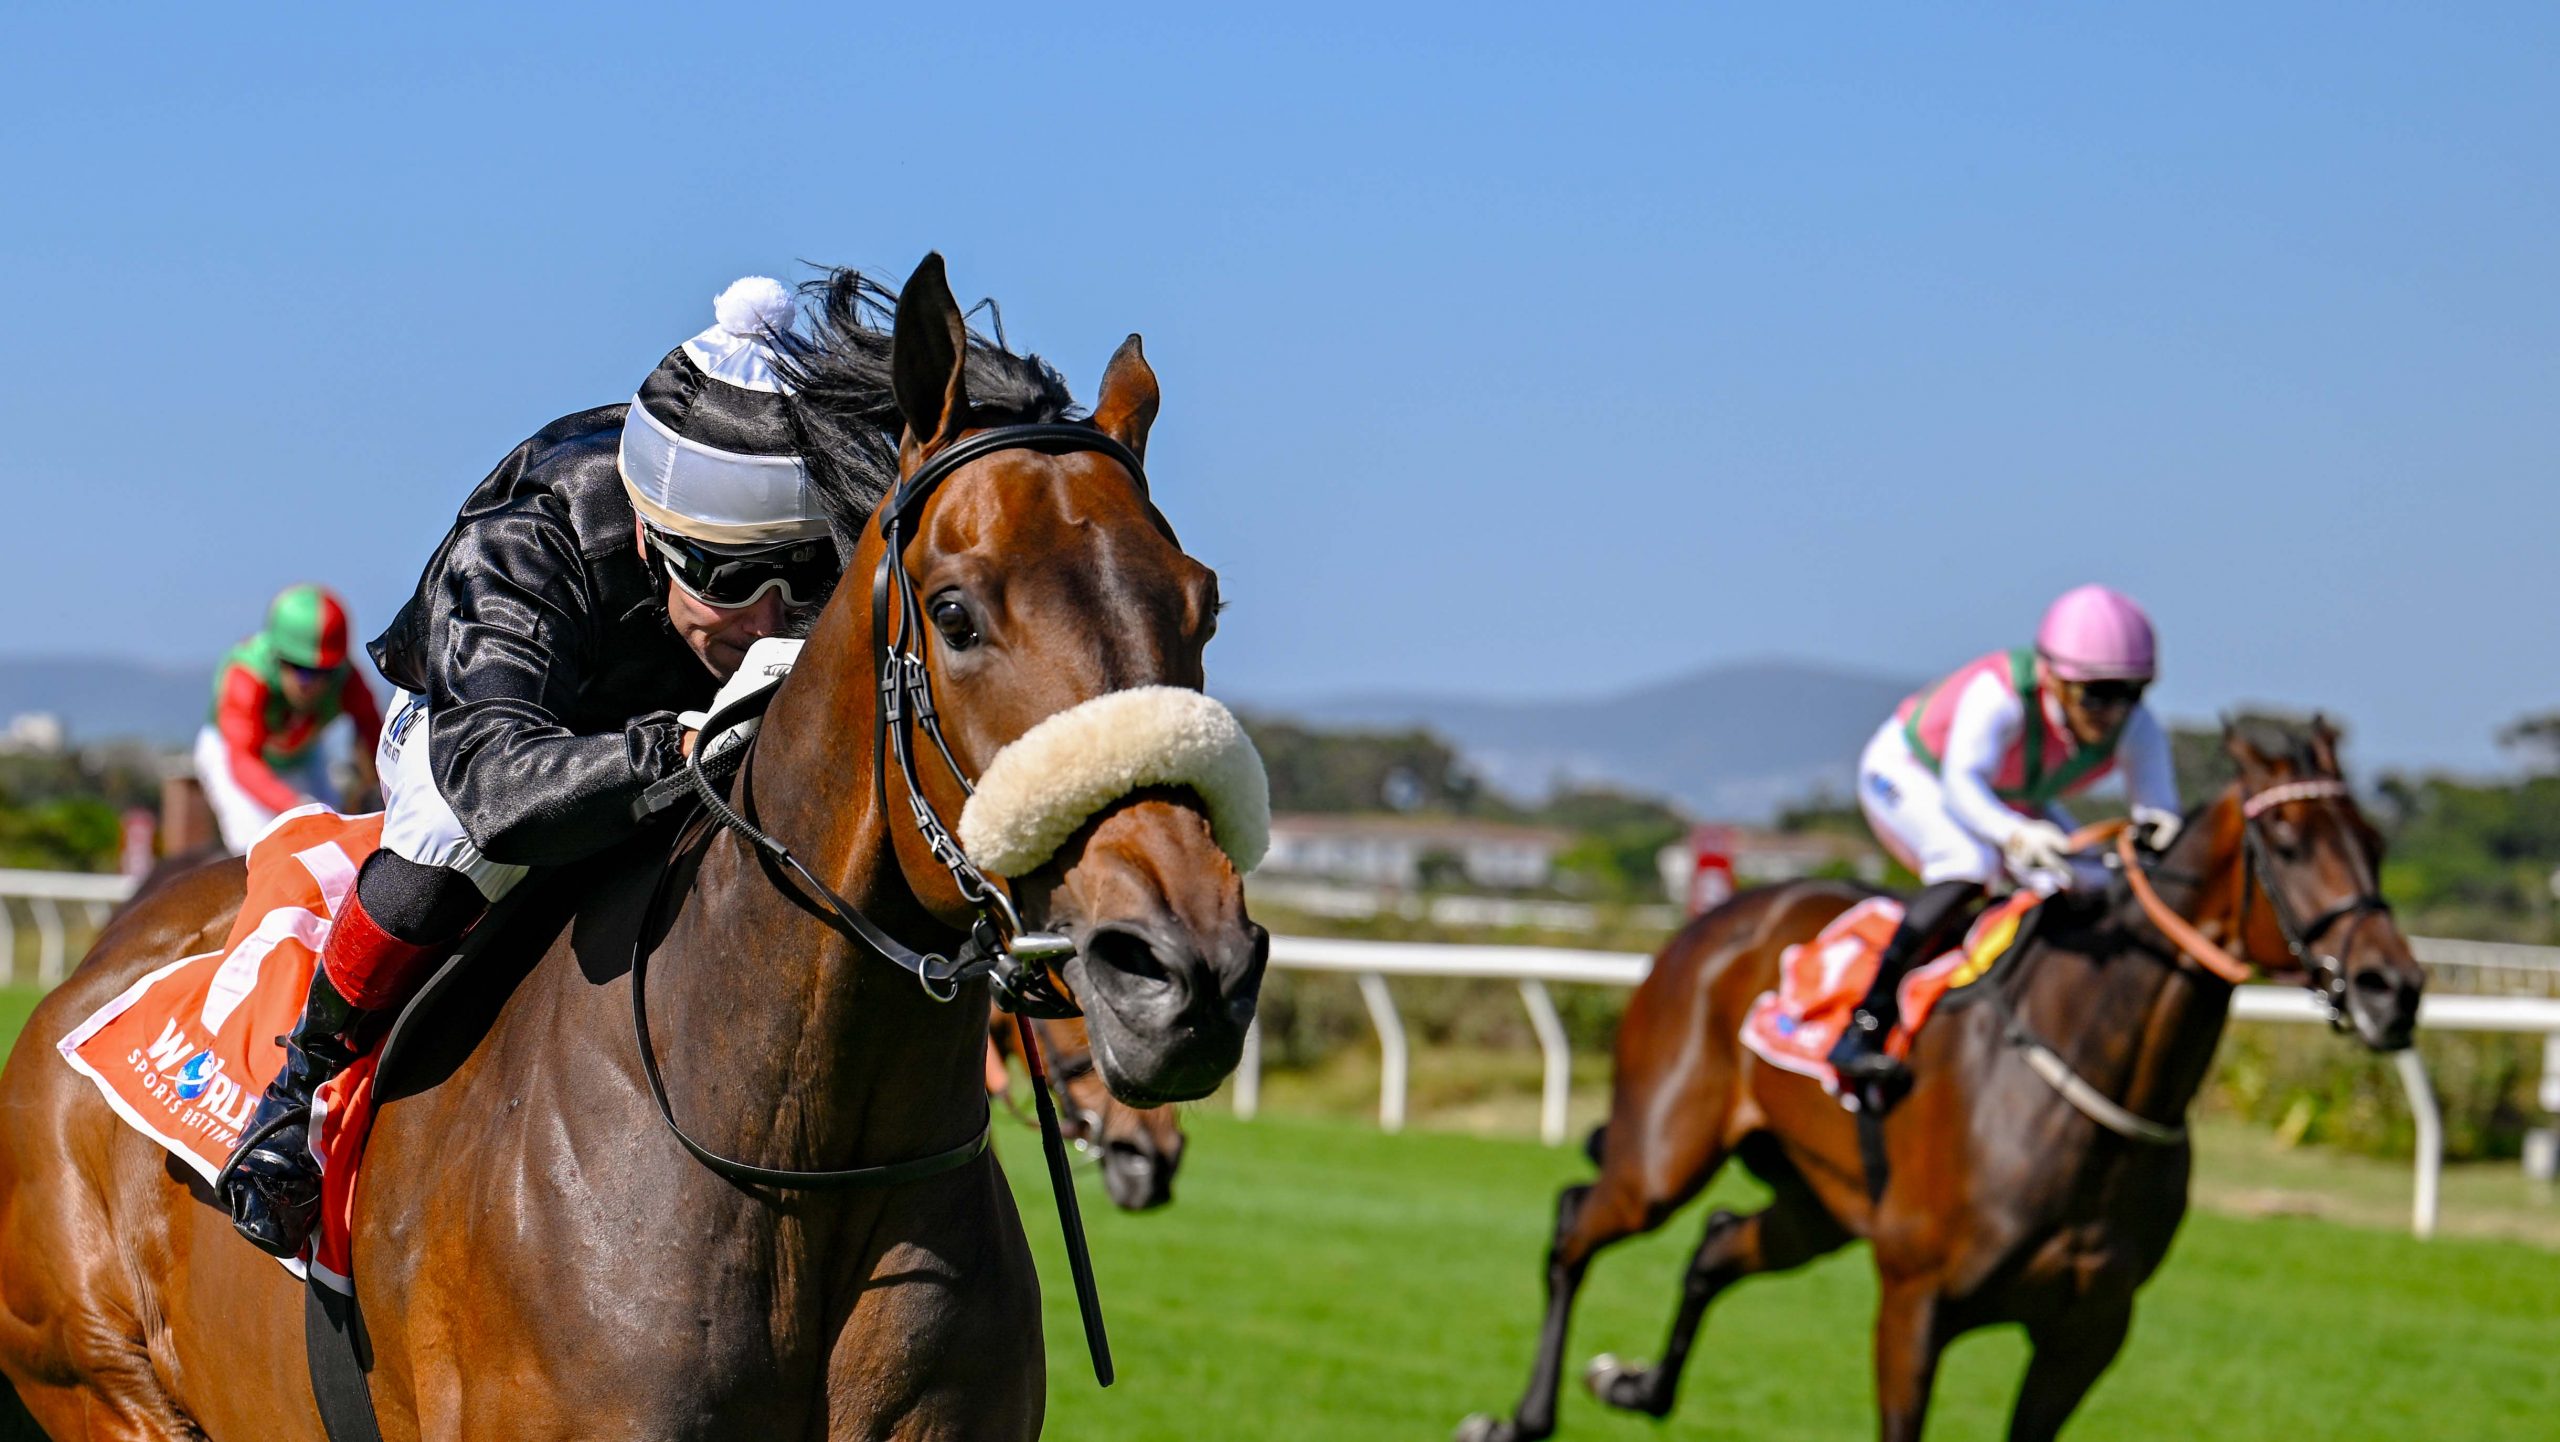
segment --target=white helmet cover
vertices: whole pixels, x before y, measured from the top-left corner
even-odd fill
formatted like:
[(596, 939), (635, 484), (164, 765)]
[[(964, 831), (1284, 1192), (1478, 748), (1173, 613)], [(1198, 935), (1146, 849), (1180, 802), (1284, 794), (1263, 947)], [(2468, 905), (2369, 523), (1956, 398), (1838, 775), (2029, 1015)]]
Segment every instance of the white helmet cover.
[(627, 412), (619, 450), (620, 473), (633, 507), (649, 525), (724, 547), (777, 545), (827, 534), (828, 522), (796, 448), (785, 407), (785, 389), (774, 364), (773, 337), (789, 329), (794, 312), (790, 294), (777, 280), (749, 276), (726, 288), (715, 302), (716, 323), (671, 352), (643, 383)]

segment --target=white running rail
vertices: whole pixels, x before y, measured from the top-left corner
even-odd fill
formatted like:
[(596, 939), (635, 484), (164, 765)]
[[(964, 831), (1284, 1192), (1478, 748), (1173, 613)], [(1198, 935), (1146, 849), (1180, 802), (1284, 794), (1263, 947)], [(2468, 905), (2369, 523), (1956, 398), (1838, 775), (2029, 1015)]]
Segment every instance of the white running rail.
[(0, 869), (0, 985), (17, 980), (18, 933), (15, 911), (22, 904), (37, 931), (37, 984), (54, 986), (67, 975), (72, 959), (64, 913), (65, 907), (77, 907), (93, 932), (133, 890), (134, 880), (120, 875)]
[[(1546, 984), (1636, 985), (1650, 968), (1649, 955), (1546, 947), (1408, 943), (1274, 936), (1270, 965), (1293, 970), (1340, 973), (1355, 977), (1382, 1049), (1380, 1123), (1388, 1131), (1400, 1130), (1406, 1119), (1411, 1052), (1387, 977), (1406, 976), (1508, 980), (1517, 987), (1542, 1053), (1541, 1136), (1550, 1145), (1565, 1141), (1571, 1064), (1569, 1043)], [(0, 869), (0, 985), (17, 979), (18, 909), (23, 908), (36, 933), (36, 983), (50, 987), (65, 978), (73, 959), (65, 909), (76, 908), (93, 932), (133, 890), (134, 880), (119, 875)], [(2539, 1033), (2546, 1037), (2542, 1101), (2560, 1112), (2560, 996), (2428, 995), (2421, 1006), (2422, 1029)], [(2435, 1230), (2443, 1157), (2440, 1115), (2422, 1061), (2412, 1050), (2394, 1058), (2417, 1128), (2414, 1230), (2423, 1238)], [(2422, 963), (2534, 978), (2560, 978), (2560, 949), (2413, 936), (2412, 945)], [(2324, 1019), (2307, 994), (2294, 987), (2246, 986), (2235, 995), (2234, 1016), (2251, 1021), (2316, 1022)], [(1258, 1029), (1249, 1032), (1234, 1088), (1237, 1112), (1248, 1119), (1258, 1110), (1261, 1050)]]
[[(1386, 978), (1399, 976), (1507, 980), (1518, 985), (1542, 1054), (1541, 1136), (1550, 1146), (1566, 1140), (1571, 1057), (1546, 983), (1634, 986), (1644, 978), (1652, 958), (1642, 954), (1521, 946), (1435, 944), (1273, 936), (1269, 965), (1280, 969), (1347, 974), (1356, 979), (1381, 1046), (1380, 1125), (1390, 1132), (1402, 1129), (1406, 1115), (1411, 1051)], [(2560, 997), (2429, 995), (2421, 1002), (2421, 1029), (2543, 1033), (2547, 1061), (2560, 1055)], [(2411, 1049), (2392, 1058), (2410, 1106), (2416, 1131), (2413, 1231), (2431, 1237), (2437, 1226), (2443, 1157), (2441, 1116), (2422, 1059)], [(2439, 964), (2560, 969), (2560, 949), (2507, 946), (2411, 938), (2421, 960)], [(2235, 992), (2233, 1016), (2249, 1021), (2315, 1023), (2327, 1020), (2308, 993), (2294, 986), (2244, 986)], [(1259, 1109), (1261, 1049), (1258, 1031), (1249, 1031), (1233, 1094), (1237, 1113), (1249, 1119)], [(2545, 1097), (2560, 1096), (2560, 1074), (2544, 1079)]]

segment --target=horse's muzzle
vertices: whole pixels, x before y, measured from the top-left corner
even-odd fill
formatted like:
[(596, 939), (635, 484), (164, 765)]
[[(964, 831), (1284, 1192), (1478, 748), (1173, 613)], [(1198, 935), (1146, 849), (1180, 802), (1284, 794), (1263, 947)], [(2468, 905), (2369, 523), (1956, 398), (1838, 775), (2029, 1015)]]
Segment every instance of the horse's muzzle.
[(1236, 1066), (1254, 1013), (1270, 947), (1267, 930), (1248, 920), (1205, 937), (1182, 928), (1116, 919), (1085, 934), (1068, 977), (1083, 1005), (1099, 1071), (1115, 1097), (1146, 1107), (1209, 1095)]

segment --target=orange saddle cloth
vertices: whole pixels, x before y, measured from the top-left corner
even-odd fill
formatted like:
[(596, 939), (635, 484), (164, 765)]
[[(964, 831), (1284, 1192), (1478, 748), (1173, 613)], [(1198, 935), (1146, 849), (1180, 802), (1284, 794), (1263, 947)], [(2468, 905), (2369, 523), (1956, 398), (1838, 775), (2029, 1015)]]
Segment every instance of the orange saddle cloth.
[[(176, 960), (142, 977), (56, 1044), (69, 1064), (92, 1080), (118, 1115), (212, 1182), (231, 1154), (260, 1095), (283, 1064), (278, 1038), (294, 1026), (331, 923), (352, 889), (362, 860), (380, 845), (381, 814), (346, 818), (315, 804), (286, 813), (259, 838), (249, 853), (246, 901), (221, 949)], [(323, 1175), (321, 1223), (304, 1258), (285, 1262), (288, 1269), (351, 1292), (351, 1220), (358, 1162), (372, 1119), (372, 1079), (378, 1056), (369, 1052), (318, 1091), (310, 1140)]]
[[(1781, 955), (1778, 988), (1762, 994), (1751, 1006), (1741, 1031), (1742, 1042), (1769, 1064), (1813, 1078), (1836, 1095), (1839, 1081), (1827, 1057), (1877, 972), (1881, 954), (1901, 923), (1904, 908), (1898, 899), (1880, 896), (1861, 901), (1837, 917), (1810, 941), (1789, 947)], [(2019, 891), (1989, 907), (1970, 927), (1962, 946), (1908, 973), (1898, 989), (1901, 1019), (1885, 1043), (1890, 1054), (1906, 1058), (1913, 1038), (1943, 996), (1984, 976), (2017, 939), (2023, 921), (2042, 898), (2034, 892)]]

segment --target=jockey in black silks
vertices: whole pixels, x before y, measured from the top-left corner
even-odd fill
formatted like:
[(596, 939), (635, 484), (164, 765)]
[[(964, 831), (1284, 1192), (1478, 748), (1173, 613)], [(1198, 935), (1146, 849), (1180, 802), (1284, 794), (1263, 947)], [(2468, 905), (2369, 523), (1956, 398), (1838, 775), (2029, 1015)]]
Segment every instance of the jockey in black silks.
[(366, 1019), (405, 1002), (440, 955), (534, 867), (565, 863), (607, 848), (633, 832), (636, 799), (681, 766), (689, 732), (721, 683), (770, 684), (763, 656), (741, 676), (748, 649), (824, 598), (841, 569), (827, 519), (793, 443), (774, 346), (794, 318), (791, 296), (778, 282), (754, 276), (730, 286), (714, 303), (718, 322), (665, 356), (630, 402), (561, 418), (518, 446), (470, 495), (408, 603), (370, 650), (382, 674), (398, 687), (377, 755), (386, 812), (381, 841), (332, 924), (300, 1019), (283, 1041), (285, 1061), (245, 1129), (251, 1144), (225, 1173), (225, 1201), (242, 1236), (272, 1255), (298, 1256), (316, 1219), (319, 1183), (306, 1125), (314, 1090), (355, 1058)]

